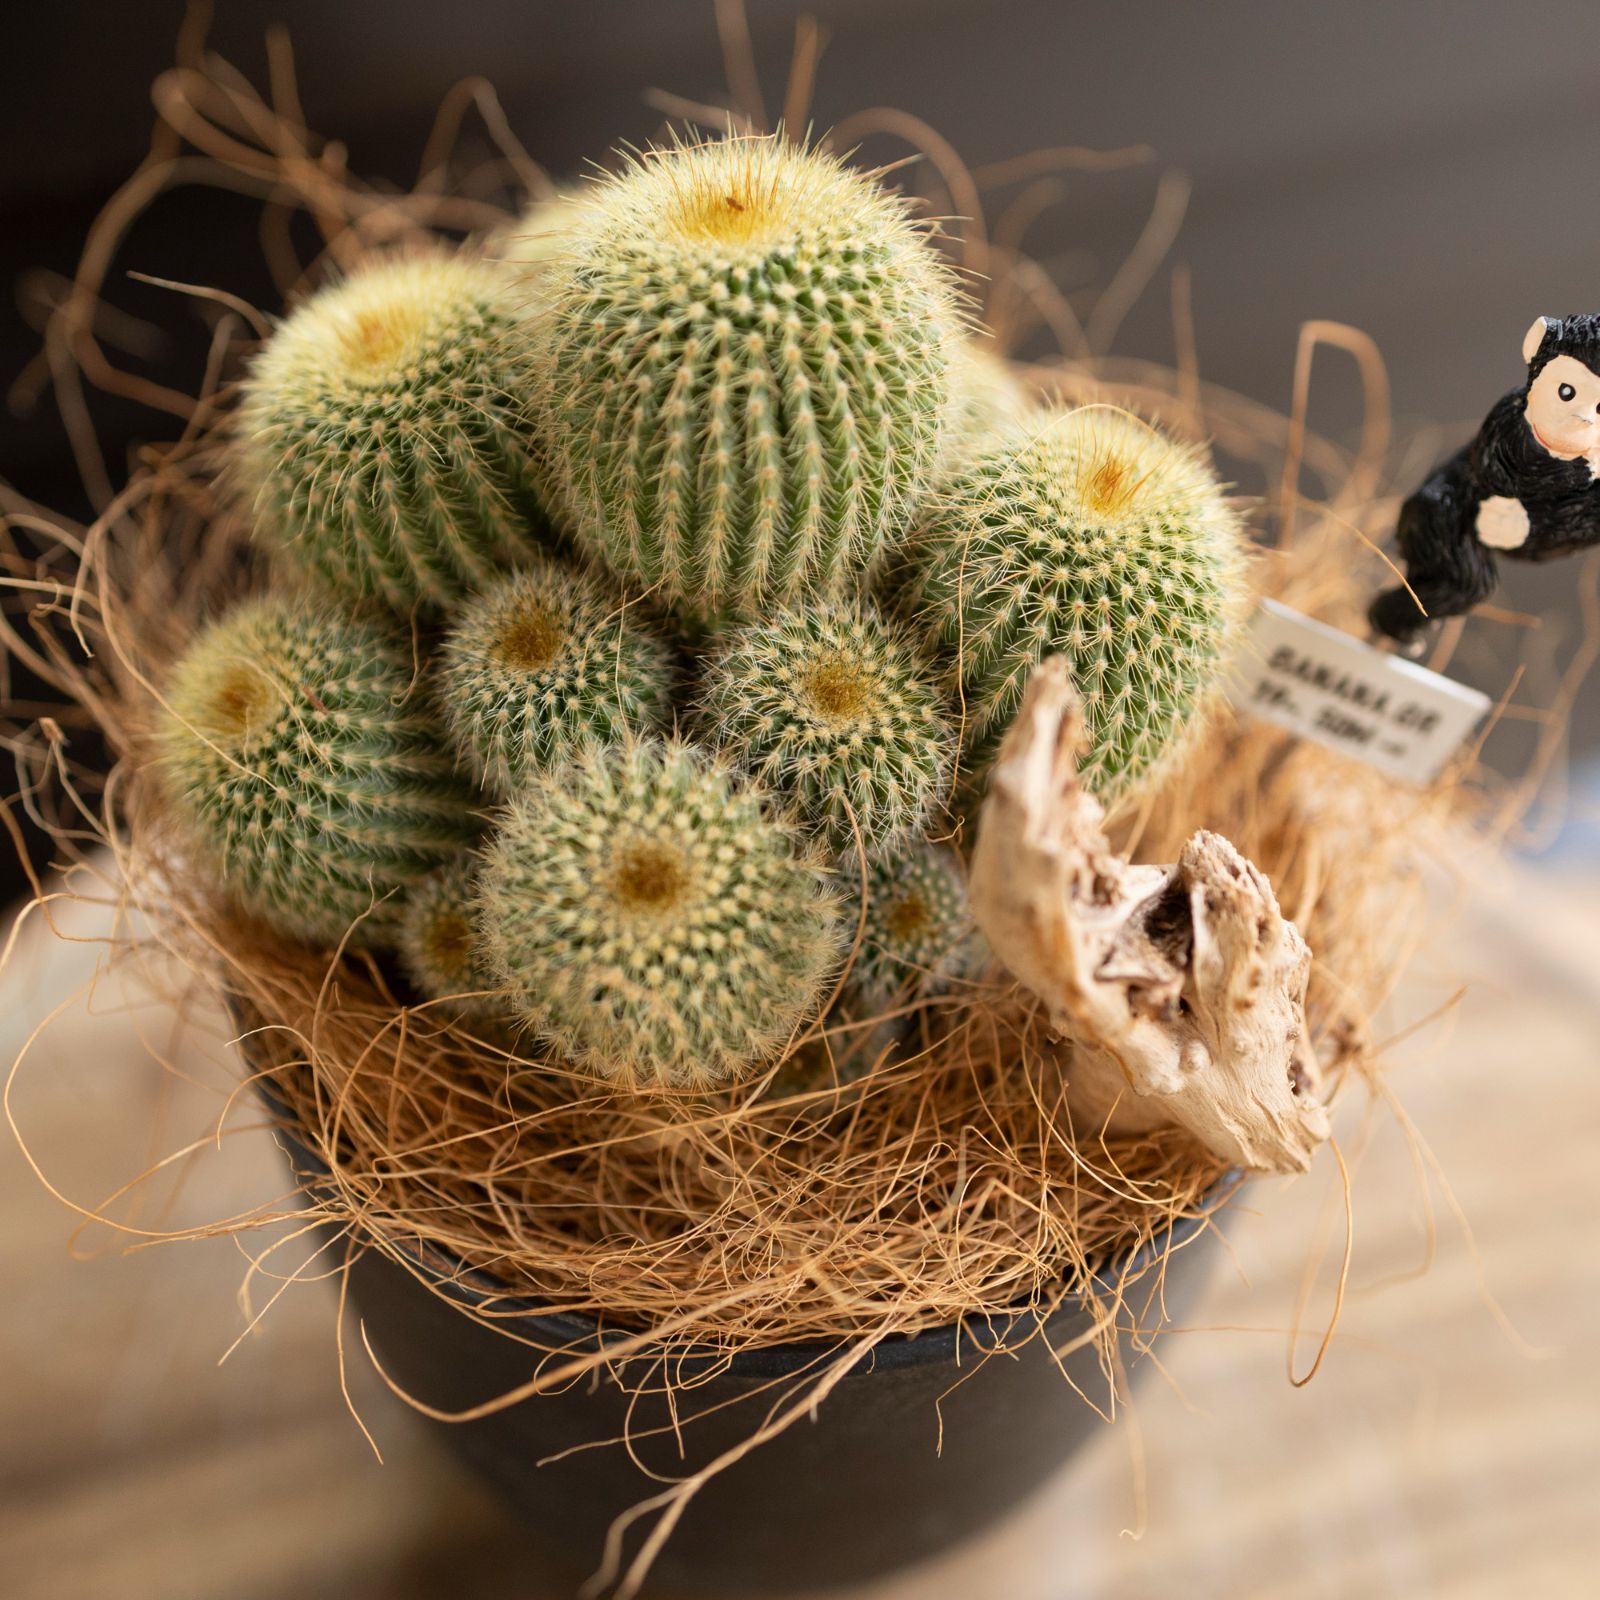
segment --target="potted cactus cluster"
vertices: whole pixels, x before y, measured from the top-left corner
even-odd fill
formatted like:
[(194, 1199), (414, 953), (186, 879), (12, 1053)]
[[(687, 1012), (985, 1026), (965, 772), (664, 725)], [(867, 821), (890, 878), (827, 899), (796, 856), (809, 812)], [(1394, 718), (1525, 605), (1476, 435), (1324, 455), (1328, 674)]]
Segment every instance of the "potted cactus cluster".
[(1084, 780), (1108, 802), (1146, 781), (1181, 744), (1227, 659), (1244, 599), (1242, 532), (1198, 453), (1115, 409), (1031, 405), (970, 327), (946, 262), (897, 197), (832, 156), (777, 139), (734, 138), (651, 151), (583, 191), (536, 208), (498, 251), (379, 258), (307, 299), (274, 332), (251, 366), (237, 414), (236, 482), (276, 571), (273, 587), (213, 621), (173, 670), (160, 761), (199, 858), (241, 910), (300, 942), (392, 950), (423, 1000), (499, 1022), (567, 1066), (630, 1090), (706, 1089), (760, 1075), (832, 1004), (873, 1016), (980, 977), (988, 954), (964, 903), (961, 827), (1039, 661), (1062, 654), (1084, 701)]
[[(535, 182), (502, 207), (430, 177), (408, 196), (363, 187), (294, 120), (217, 64), (164, 79), (162, 103), (226, 184), (301, 207), (323, 241), (275, 320), (220, 296), (214, 360), (179, 441), (145, 451), (93, 530), (61, 525), (61, 557), (6, 560), (40, 641), (26, 657), (77, 701), (116, 757), (94, 809), (53, 738), (31, 743), (30, 811), (62, 792), (61, 848), (86, 873), (84, 818), (115, 861), (116, 952), (175, 985), (185, 1022), (202, 977), (255, 1093), (241, 1096), (230, 1057), (222, 1122), (264, 1108), (295, 1175), (293, 1193), (191, 1233), (281, 1229), (342, 1280), (379, 1374), (497, 1486), (557, 1565), (624, 1595), (646, 1583), (738, 1597), (860, 1579), (934, 1552), (1011, 1507), (1091, 1434), (1156, 1329), (1183, 1318), (1215, 1212), (1243, 1171), (1303, 1171), (1329, 1133), (1329, 1091), (1373, 1064), (1368, 1024), (1413, 937), (1423, 836), (1451, 783), (1397, 803), (1395, 785), (1222, 702), (1260, 593), (1348, 626), (1370, 596), (1343, 543), (1302, 539), (1262, 563), (1204, 444), (1210, 424), (1241, 461), (1260, 443), (1260, 408), (1074, 357), (1022, 367), (981, 324), (984, 301), (1013, 319), (1031, 278), (944, 236), (887, 179), (827, 145), (751, 131), (671, 137), (570, 188)], [(1369, 471), (1325, 524), (1376, 523)], [(91, 262), (61, 362), (94, 339)]]
[[(1056, 1369), (1091, 1377), (1116, 1329), (1081, 1293), (1120, 1286), (1191, 1232), (1226, 1160), (1201, 1160), (1117, 1254), (1058, 1260), (1025, 1214), (968, 1305), (969, 1280), (900, 1320), (836, 1312), (829, 1251), (866, 1251), (847, 1280), (879, 1286), (869, 1237), (890, 1216), (952, 1260), (943, 1166), (910, 1188), (925, 1216), (862, 1191), (911, 1160), (930, 1093), (968, 1094), (914, 1160), (932, 1164), (984, 1130), (1000, 1083), (1030, 1128), (997, 1162), (1062, 1164), (1076, 1196), (1081, 1163), (1037, 1100), (1015, 983), (968, 886), (985, 799), (1008, 742), (1040, 668), (1070, 701), (1053, 727), (1092, 838), (1104, 807), (1147, 796), (1201, 728), (1248, 603), (1247, 536), (1202, 451), (1119, 406), (1046, 399), (993, 354), (938, 240), (877, 177), (786, 137), (729, 136), (650, 149), (478, 243), (376, 252), (293, 307), (251, 358), (222, 436), (218, 520), (242, 519), (268, 580), (200, 626), (163, 673), (145, 761), (185, 873), (239, 942), (316, 969), (319, 1015), (339, 1019), (360, 982), (379, 1043), (336, 1050), (231, 986), (252, 1060), (312, 1202), (360, 1219), (371, 1243), (347, 1263), (379, 1365), (518, 1501), (530, 1526), (596, 1558), (608, 1524), (652, 1489), (640, 1464), (666, 1437), (683, 1455), (654, 1469), (676, 1484), (632, 1577), (661, 1552), (700, 1593), (859, 1576), (934, 1549), (1002, 1510), (1069, 1452), (1091, 1425)], [(429, 1154), (424, 1179), (484, 1130), (449, 1120), (493, 1100), (495, 1126), (549, 1130), (529, 1168), (575, 1173), (548, 1205), (613, 1266), (630, 1260), (627, 1217), (684, 1212), (677, 1263), (722, 1229), (713, 1267), (632, 1307), (526, 1238), (490, 1179), (469, 1172), (412, 1212), (350, 1154), (358, 1133)], [(760, 1282), (767, 1215), (698, 1217), (683, 1174), (724, 1200), (755, 1160), (783, 1163), (760, 1204), (821, 1211), (781, 1248), (815, 1254), (818, 1308), (783, 1323), (675, 1317), (676, 1296), (728, 1295), (729, 1260)], [(969, 1420), (940, 1457), (927, 1428), (966, 1361), (1007, 1351), (944, 1408)], [(506, 1248), (417, 1218), (481, 1214), (489, 1192)], [(748, 1509), (779, 1491), (807, 1513), (761, 1535)], [(541, 1462), (611, 1432), (635, 1443)], [(383, 1113), (346, 1112), (377, 1076)], [(1176, 1267), (1159, 1285), (1168, 1315), (1183, 1303)], [(750, 1124), (753, 1155), (717, 1143)], [(998, 873), (987, 899), (1016, 909)], [(976, 1034), (994, 1062), (970, 1067)]]

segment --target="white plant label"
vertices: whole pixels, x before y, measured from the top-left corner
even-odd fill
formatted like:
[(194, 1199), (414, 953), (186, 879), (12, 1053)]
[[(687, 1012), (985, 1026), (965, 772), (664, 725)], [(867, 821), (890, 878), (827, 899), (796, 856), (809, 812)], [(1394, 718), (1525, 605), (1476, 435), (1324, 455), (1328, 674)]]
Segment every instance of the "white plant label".
[(1255, 618), (1240, 663), (1227, 687), (1228, 697), (1237, 710), (1258, 716), (1326, 747), (1362, 761), (1390, 775), (1418, 785), (1430, 783), (1480, 722), (1491, 704), (1488, 696), (1272, 601), (1264, 599)]

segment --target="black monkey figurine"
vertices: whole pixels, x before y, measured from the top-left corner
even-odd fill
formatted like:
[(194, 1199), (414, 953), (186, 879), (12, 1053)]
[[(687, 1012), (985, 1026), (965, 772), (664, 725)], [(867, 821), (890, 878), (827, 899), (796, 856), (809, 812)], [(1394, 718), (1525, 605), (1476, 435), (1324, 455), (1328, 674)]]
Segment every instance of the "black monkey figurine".
[(1404, 644), (1418, 641), (1434, 619), (1463, 614), (1488, 597), (1497, 583), (1496, 555), (1541, 562), (1600, 542), (1600, 314), (1536, 319), (1522, 342), (1528, 382), (1496, 403), (1472, 442), (1440, 466), (1401, 507), (1396, 538), (1414, 596), (1402, 587), (1386, 591), (1373, 602), (1368, 617), (1375, 630)]

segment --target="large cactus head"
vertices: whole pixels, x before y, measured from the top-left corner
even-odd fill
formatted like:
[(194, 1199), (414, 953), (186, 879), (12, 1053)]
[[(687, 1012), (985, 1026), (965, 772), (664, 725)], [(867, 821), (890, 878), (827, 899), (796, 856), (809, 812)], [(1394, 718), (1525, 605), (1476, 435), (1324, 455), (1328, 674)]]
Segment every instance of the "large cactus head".
[(906, 633), (867, 605), (817, 602), (747, 625), (733, 633), (708, 670), (701, 714), (706, 733), (760, 780), (789, 799), (800, 816), (837, 856), (854, 857), (858, 841), (873, 856), (921, 830), (949, 788), (956, 743), (930, 668)]
[(536, 395), (552, 496), (573, 520), (574, 537), (625, 579), (693, 615), (747, 614), (831, 585), (864, 566), (902, 530), (937, 448), (948, 396), (947, 349), (956, 317), (949, 273), (899, 200), (829, 155), (775, 138), (741, 137), (647, 152), (592, 189), (576, 210), (558, 262), (541, 271), (533, 288), (542, 306), (543, 336)]
[(358, 938), (387, 936), (406, 886), (457, 852), (478, 830), (471, 797), (458, 785), (437, 730), (420, 710), (410, 653), (378, 626), (288, 598), (271, 597), (248, 602), (197, 637), (174, 671), (161, 738), (161, 756), (171, 798), (226, 884), (246, 907), (295, 937), (315, 942), (337, 940), (353, 927)]
[(1045, 654), (1064, 653), (1084, 702), (1087, 740), (1083, 779), (1106, 800), (1116, 799), (1176, 746), (1229, 656), (1247, 598), (1241, 525), (1199, 449), (1178, 443), (1136, 418), (1105, 406), (1042, 412), (985, 440), (929, 498), (909, 554), (909, 600), (920, 616), (931, 647), (942, 650), (961, 689), (971, 771), (982, 773), (1014, 716), (1028, 675)]
[(438, 677), (438, 698), (458, 748), (490, 791), (508, 797), (526, 776), (566, 757), (584, 740), (609, 742), (657, 727), (668, 714), (671, 664), (666, 646), (630, 618), (628, 607), (593, 578), (549, 559), (538, 559), (495, 583), (456, 612), (442, 646)]
[(509, 809), (487, 854), (479, 900), (479, 928), (494, 969), (526, 1023), (575, 1065), (625, 1086), (705, 1086), (727, 1080), (776, 1055), (824, 998), (827, 979), (843, 957), (840, 902), (790, 826), (770, 813), (759, 791), (741, 785), (727, 769), (682, 743), (644, 740), (613, 748), (588, 747), (573, 760), (531, 779)]
[(493, 263), (427, 253), (374, 263), (311, 297), (274, 332), (252, 366), (239, 413), (239, 469), (262, 535), (296, 564), (347, 596), (410, 613), (420, 602), (439, 605), (484, 582), (520, 558), (537, 542), (526, 445), (519, 414), (528, 358), (517, 275)]

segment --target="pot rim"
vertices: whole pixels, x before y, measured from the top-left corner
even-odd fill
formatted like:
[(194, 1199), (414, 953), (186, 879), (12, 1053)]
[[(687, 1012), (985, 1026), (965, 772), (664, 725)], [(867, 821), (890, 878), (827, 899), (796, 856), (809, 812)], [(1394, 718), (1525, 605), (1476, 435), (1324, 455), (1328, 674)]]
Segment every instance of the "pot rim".
[[(1115, 1295), (1119, 1279), (1137, 1278), (1163, 1255), (1192, 1243), (1247, 1177), (1238, 1167), (1226, 1169), (1202, 1197), (1197, 1210), (1177, 1217), (1137, 1248), (1119, 1253), (1095, 1269), (1084, 1286), (1069, 1290), (1046, 1317), (1026, 1304), (1001, 1313), (976, 1312), (947, 1324), (887, 1336), (864, 1352), (849, 1373), (942, 1363), (960, 1366), (964, 1345), (985, 1355), (1006, 1347), (1014, 1329), (1043, 1334), (1081, 1312), (1082, 1302), (1098, 1290)], [(406, 1259), (408, 1268), (429, 1281), (429, 1286), (468, 1312), (494, 1311), (475, 1319), (544, 1351), (589, 1352), (636, 1337), (626, 1329), (607, 1329), (590, 1314), (542, 1309), (538, 1302), (512, 1293), (484, 1269), (472, 1267), (442, 1247), (385, 1241), (390, 1250)], [(851, 1335), (753, 1346), (729, 1354), (704, 1346), (688, 1346), (672, 1354), (674, 1372), (685, 1378), (723, 1370), (756, 1380), (798, 1375), (848, 1346)], [(295, 1135), (291, 1113), (268, 1078), (257, 1076), (252, 1086), (274, 1119), (271, 1132), (296, 1175), (311, 1179), (310, 1191), (323, 1186), (333, 1176), (329, 1166)], [(619, 1369), (636, 1362), (658, 1363), (658, 1355), (635, 1352), (616, 1360)]]

